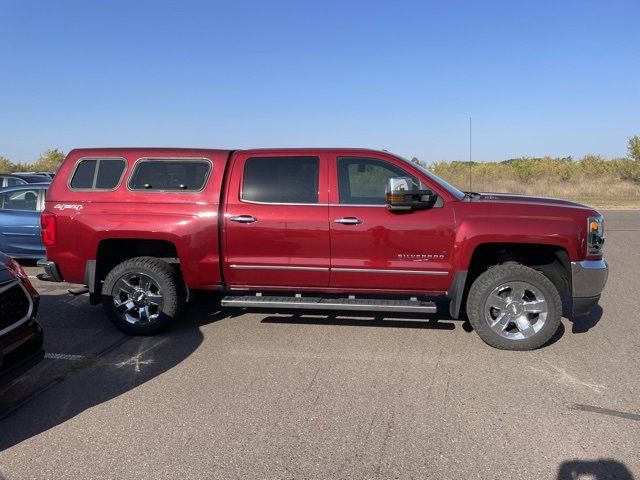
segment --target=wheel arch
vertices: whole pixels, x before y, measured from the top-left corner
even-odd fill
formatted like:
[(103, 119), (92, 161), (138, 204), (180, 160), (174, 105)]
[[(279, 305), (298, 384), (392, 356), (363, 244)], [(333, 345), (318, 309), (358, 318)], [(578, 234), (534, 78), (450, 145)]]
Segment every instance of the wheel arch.
[(493, 266), (511, 262), (525, 265), (541, 272), (552, 282), (561, 295), (571, 295), (571, 266), (569, 254), (566, 248), (561, 245), (530, 243), (496, 242), (478, 244), (473, 251), (466, 270), (457, 270), (448, 294), (451, 298), (450, 313), (453, 318), (459, 318), (470, 287), (478, 276)]
[(133, 258), (144, 256), (154, 257), (170, 263), (176, 270), (180, 271), (180, 261), (177, 246), (172, 242), (164, 239), (116, 238), (107, 238), (99, 241), (97, 246), (95, 260), (87, 260), (85, 268), (85, 283), (89, 288), (90, 304), (99, 304), (101, 300), (101, 285), (108, 274), (116, 265)]

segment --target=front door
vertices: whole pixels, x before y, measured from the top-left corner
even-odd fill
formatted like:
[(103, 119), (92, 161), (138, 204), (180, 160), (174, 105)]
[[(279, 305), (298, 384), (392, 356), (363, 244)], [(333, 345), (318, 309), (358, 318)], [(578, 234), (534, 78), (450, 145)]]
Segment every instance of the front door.
[(327, 195), (327, 162), (325, 157), (313, 153), (267, 152), (262, 151), (254, 153), (246, 151), (234, 154), (224, 216), (224, 249), (226, 253), (224, 265), (225, 280), (232, 288), (253, 287), (275, 288), (290, 287), (327, 287), (329, 282), (330, 252)]
[(331, 234), (331, 287), (371, 290), (400, 291), (410, 291), (418, 293), (441, 293), (448, 289), (452, 279), (451, 273), (454, 237), (454, 220), (453, 207), (446, 202), (429, 209), (396, 212), (386, 208), (385, 193), (387, 179), (391, 177), (412, 177), (416, 185), (439, 190), (431, 185), (405, 162), (395, 158), (374, 158), (336, 155), (330, 161), (331, 194), (329, 214)]

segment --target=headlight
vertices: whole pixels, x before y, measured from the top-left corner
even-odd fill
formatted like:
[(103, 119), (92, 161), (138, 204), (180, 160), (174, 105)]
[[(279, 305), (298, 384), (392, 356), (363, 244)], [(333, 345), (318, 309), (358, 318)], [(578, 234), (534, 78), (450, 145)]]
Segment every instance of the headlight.
[(8, 269), (12, 274), (19, 278), (23, 280), (28, 280), (28, 276), (22, 267), (15, 259), (11, 258), (9, 260)]
[(601, 254), (605, 240), (604, 235), (604, 225), (602, 217), (589, 217), (587, 220), (587, 253), (590, 255), (594, 255)]

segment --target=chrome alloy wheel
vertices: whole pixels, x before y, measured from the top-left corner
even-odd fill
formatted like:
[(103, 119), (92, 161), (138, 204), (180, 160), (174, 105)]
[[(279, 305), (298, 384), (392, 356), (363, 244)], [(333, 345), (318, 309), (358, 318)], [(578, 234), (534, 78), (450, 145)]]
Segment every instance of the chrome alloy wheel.
[(147, 324), (156, 320), (159, 316), (163, 306), (163, 296), (158, 283), (154, 281), (152, 277), (142, 273), (129, 273), (122, 276), (115, 284), (112, 290), (112, 298), (117, 312), (129, 323), (134, 325)]
[(529, 283), (520, 281), (513, 281), (499, 285), (488, 295), (484, 308), (484, 318), (490, 328), (499, 335), (510, 340), (521, 340), (535, 335), (544, 325), (548, 315), (548, 305), (546, 300), (539, 289)]

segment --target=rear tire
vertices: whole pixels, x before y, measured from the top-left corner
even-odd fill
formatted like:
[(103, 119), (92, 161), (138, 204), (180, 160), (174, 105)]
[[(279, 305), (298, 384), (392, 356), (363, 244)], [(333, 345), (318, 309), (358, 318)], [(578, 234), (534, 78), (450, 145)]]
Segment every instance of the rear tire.
[(102, 290), (102, 302), (105, 312), (114, 325), (122, 331), (131, 335), (149, 335), (157, 333), (167, 328), (177, 318), (184, 296), (180, 277), (168, 263), (153, 257), (137, 257), (121, 263), (112, 269), (105, 279)]
[(562, 304), (558, 290), (548, 278), (538, 271), (520, 264), (502, 264), (489, 269), (476, 278), (470, 289), (467, 301), (467, 314), (471, 324), (482, 340), (495, 348), (509, 350), (532, 350), (540, 347), (547, 343), (557, 331), (561, 324)]

